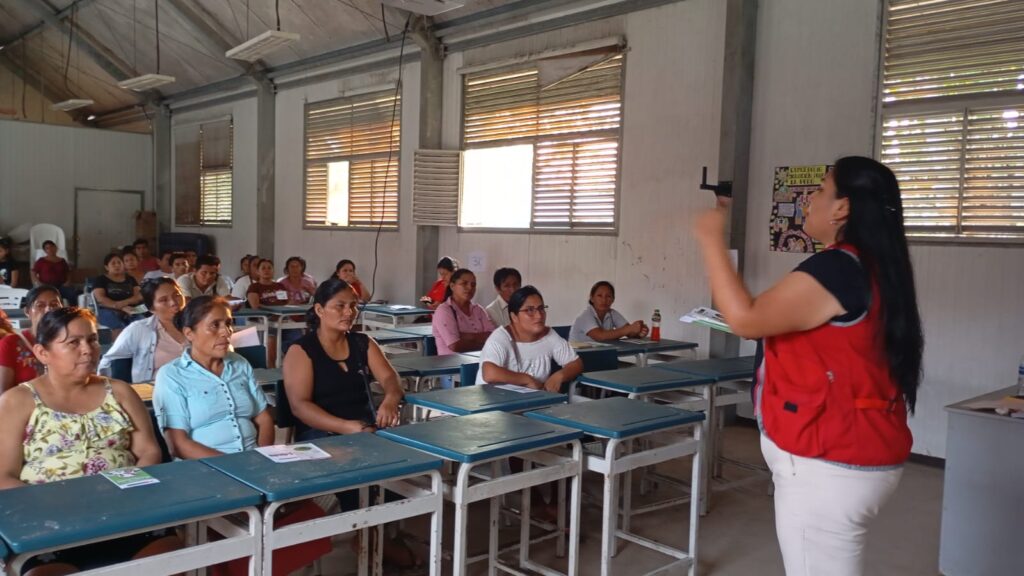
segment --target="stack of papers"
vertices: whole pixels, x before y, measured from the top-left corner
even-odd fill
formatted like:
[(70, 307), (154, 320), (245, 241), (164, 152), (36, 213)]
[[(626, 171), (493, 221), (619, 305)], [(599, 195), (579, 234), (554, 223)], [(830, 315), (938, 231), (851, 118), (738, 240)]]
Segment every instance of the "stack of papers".
[(732, 330), (726, 323), (724, 318), (720, 312), (708, 307), (697, 307), (688, 313), (680, 317), (680, 321), (686, 323), (693, 323), (717, 330), (732, 334)]
[(159, 483), (159, 480), (155, 478), (145, 471), (137, 467), (128, 467), (101, 472), (102, 476), (109, 480), (121, 489), (129, 488), (151, 484)]
[(538, 392), (539, 390), (523, 386), (511, 384), (496, 384), (495, 387), (519, 393), (529, 393)]

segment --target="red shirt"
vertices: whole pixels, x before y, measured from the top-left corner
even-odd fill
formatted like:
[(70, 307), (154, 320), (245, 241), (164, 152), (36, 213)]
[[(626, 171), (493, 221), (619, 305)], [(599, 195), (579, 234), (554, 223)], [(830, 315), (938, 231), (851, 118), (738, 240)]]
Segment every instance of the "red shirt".
[(444, 280), (438, 279), (427, 294), (427, 295), (431, 300), (433, 304), (438, 305), (445, 300), (446, 284)]
[(278, 282), (274, 282), (267, 284), (257, 283), (250, 284), (246, 294), (257, 294), (259, 297), (259, 302), (261, 306), (278, 306), (288, 304), (288, 292), (286, 287), (282, 284)]
[[(14, 385), (32, 380), (44, 372), (44, 367), (36, 358), (30, 348), (27, 348), (19, 335), (11, 334), (0, 339), (0, 366), (14, 370)], [(26, 330), (21, 333), (30, 344), (34, 344), (34, 338), (30, 331)]]
[(155, 271), (160, 269), (160, 261), (155, 257), (151, 256), (144, 259), (140, 259), (139, 264), (139, 269), (145, 272)]
[(41, 283), (55, 286), (60, 286), (66, 283), (69, 271), (69, 267), (65, 259), (61, 258), (57, 262), (49, 261), (44, 257), (38, 259), (33, 266), (33, 270), (38, 277)]

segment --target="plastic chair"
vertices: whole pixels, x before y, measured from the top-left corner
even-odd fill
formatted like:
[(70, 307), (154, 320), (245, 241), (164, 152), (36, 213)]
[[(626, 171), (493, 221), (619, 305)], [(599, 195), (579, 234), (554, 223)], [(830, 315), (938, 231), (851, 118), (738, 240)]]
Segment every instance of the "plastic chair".
[(110, 377), (121, 381), (132, 383), (132, 370), (133, 360), (130, 358), (120, 358), (112, 360), (110, 366)]
[(424, 340), (424, 356), (437, 356), (437, 350), (435, 337), (431, 336), (427, 336)]
[(167, 444), (154, 411), (151, 409), (149, 411), (151, 418), (151, 422), (155, 435), (157, 441), (161, 451), (161, 463), (167, 463), (173, 461)]
[(579, 355), (583, 362), (583, 371), (587, 372), (618, 369), (619, 365), (618, 360), (618, 352), (614, 349), (598, 349), (600, 350), (588, 351)]
[(235, 352), (244, 357), (254, 369), (263, 369), (267, 368), (267, 351), (266, 346), (260, 345), (254, 346), (247, 346), (236, 348)]
[(475, 385), (475, 381), (480, 367), (480, 363), (474, 363), (472, 364), (465, 364), (460, 367), (460, 378), (459, 387)]
[(291, 442), (294, 437), (294, 427), (297, 421), (292, 413), (283, 380), (279, 381), (275, 385), (275, 396), (274, 415), (276, 427), (286, 431), (286, 442)]
[(28, 292), (28, 289), (13, 288), (6, 286), (0, 286), (0, 308), (7, 310), (21, 309), (22, 305), (22, 300)]
[(57, 247), (57, 255), (62, 258), (68, 259), (66, 248), (65, 232), (58, 226), (53, 224), (41, 223), (33, 226), (30, 230), (30, 252), (33, 264), (39, 258), (45, 256), (42, 246), (45, 241), (53, 241)]
[(566, 325), (564, 326), (553, 326), (552, 328), (558, 335), (564, 339), (568, 339), (571, 330), (571, 326)]

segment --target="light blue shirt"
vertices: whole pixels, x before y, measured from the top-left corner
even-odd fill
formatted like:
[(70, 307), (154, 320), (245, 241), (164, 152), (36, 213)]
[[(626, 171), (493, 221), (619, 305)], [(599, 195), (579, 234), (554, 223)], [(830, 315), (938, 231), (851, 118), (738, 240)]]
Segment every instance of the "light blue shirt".
[(132, 358), (132, 382), (150, 382), (154, 379), (155, 353), (158, 337), (156, 324), (158, 320), (155, 315), (151, 317), (131, 323), (121, 332), (109, 350), (102, 357), (98, 367), (99, 374), (110, 376), (110, 365), (114, 359)]
[(221, 376), (216, 376), (191, 358), (189, 349), (182, 356), (161, 368), (157, 375), (153, 398), (154, 411), (161, 431), (170, 428), (184, 430), (192, 440), (213, 449), (226, 453), (233, 453), (256, 448), (257, 432), (253, 419), (268, 407), (266, 397), (256, 381), (251, 365), (241, 356), (231, 351), (225, 358)]
[(621, 314), (614, 309), (610, 309), (605, 315), (604, 320), (599, 320), (597, 313), (591, 305), (588, 305), (575, 320), (571, 328), (569, 338), (569, 342), (595, 342), (587, 335), (592, 329), (599, 328), (606, 330), (612, 330), (623, 327), (629, 323)]

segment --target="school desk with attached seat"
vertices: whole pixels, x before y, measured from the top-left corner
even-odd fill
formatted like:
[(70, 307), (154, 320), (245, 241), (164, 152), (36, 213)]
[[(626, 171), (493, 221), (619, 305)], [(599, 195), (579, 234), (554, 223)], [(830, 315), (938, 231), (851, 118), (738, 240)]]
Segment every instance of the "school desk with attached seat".
[[(468, 508), (473, 502), (490, 500), (488, 567), (490, 575), (499, 570), (520, 575), (520, 569), (527, 569), (547, 575), (561, 574), (530, 560), (530, 488), (558, 480), (571, 479), (571, 500), (568, 537), (569, 543), (567, 575), (574, 576), (578, 574), (581, 456), (580, 431), (502, 412), (489, 412), (480, 414), (439, 419), (382, 430), (378, 435), (451, 461), (458, 467), (453, 483), (445, 492), (455, 506), (453, 569), (454, 576), (466, 576), (467, 569)], [(518, 568), (510, 566), (498, 558), (499, 496), (522, 491), (521, 522)], [(502, 476), (500, 470), (502, 461), (514, 456), (524, 460), (523, 471)], [(475, 478), (473, 469), (490, 466), (490, 479)], [(564, 511), (564, 502), (559, 501), (559, 509)]]
[[(612, 559), (619, 538), (672, 557), (675, 561), (652, 572), (659, 573), (675, 566), (688, 566), (688, 576), (696, 576), (699, 505), (696, 499), (690, 498), (688, 550), (681, 550), (630, 532), (630, 509), (627, 496), (631, 491), (632, 470), (693, 455), (691, 486), (694, 494), (700, 490), (702, 437), (700, 424), (705, 415), (632, 399), (616, 397), (578, 404), (562, 405), (525, 413), (527, 417), (576, 429), (601, 439), (604, 444), (604, 453), (585, 452), (584, 469), (602, 474), (604, 478), (601, 559), (601, 576), (612, 575)], [(621, 529), (617, 528), (619, 480), (621, 474), (623, 483), (621, 490), (624, 502)], [(692, 433), (684, 434), (684, 430), (692, 429)], [(619, 574), (631, 573), (620, 569)]]
[(399, 376), (413, 378), (412, 392), (419, 392), (423, 379), (444, 376), (449, 376), (459, 374), (461, 365), (478, 363), (480, 359), (462, 354), (453, 354), (442, 356), (424, 356), (420, 357), (409, 355), (394, 358), (392, 363)]
[(434, 311), (416, 306), (396, 304), (396, 305), (368, 304), (361, 307), (362, 324), (371, 328), (393, 328), (400, 327), (405, 323), (409, 323), (422, 316), (431, 316)]
[(637, 366), (644, 367), (648, 365), (648, 355), (653, 354), (681, 351), (695, 350), (699, 345), (692, 342), (663, 339), (656, 341), (645, 338), (627, 338), (607, 343), (617, 350), (619, 357), (628, 356), (635, 356), (637, 360)]
[[(422, 356), (425, 347), (424, 342), (424, 338), (418, 335), (395, 330), (383, 329), (365, 331), (364, 333), (368, 336), (374, 339), (382, 348), (387, 347), (397, 348), (401, 346), (411, 344), (416, 353)], [(405, 347), (400, 349), (409, 352), (409, 348)]]
[(283, 331), (291, 329), (306, 329), (305, 315), (312, 306), (308, 304), (298, 305), (262, 306), (258, 310), (266, 313), (268, 320), (268, 331), (273, 331), (276, 335), (276, 362), (278, 367), (283, 366), (282, 341)]
[[(389, 441), (373, 434), (352, 434), (315, 440), (311, 442), (332, 456), (328, 459), (276, 463), (254, 450), (201, 460), (207, 465), (261, 492), (268, 503), (263, 508), (264, 537), (262, 566), (265, 574), (270, 574), (275, 550), (360, 529), (363, 536), (359, 560), (359, 575), (366, 575), (371, 569), (367, 552), (368, 528), (377, 527), (378, 538), (385, 523), (426, 515), (431, 517), (430, 558), (430, 575), (440, 576), (441, 563), (440, 550), (441, 543), (442, 485), (439, 469), (442, 463), (440, 459)], [(360, 508), (282, 527), (274, 527), (274, 513), (284, 504), (353, 489), (360, 489)], [(368, 488), (374, 485), (405, 497), (394, 502), (370, 504), (367, 497)], [(381, 574), (381, 557), (379, 545), (373, 556), (372, 574)]]
[[(249, 557), (249, 575), (261, 574), (262, 522), (258, 508), (263, 498), (259, 492), (197, 461), (179, 461), (144, 468), (159, 483), (122, 489), (104, 477), (97, 475), (0, 491), (0, 535), (15, 555), (8, 562), (9, 573), (20, 574), (25, 561), (40, 554), (175, 526), (197, 523), (201, 535), (208, 527), (223, 535), (224, 539), (186, 547), (182, 549), (98, 569), (104, 575), (166, 575), (182, 573), (239, 558)], [(243, 515), (247, 522), (242, 526), (228, 516)]]

